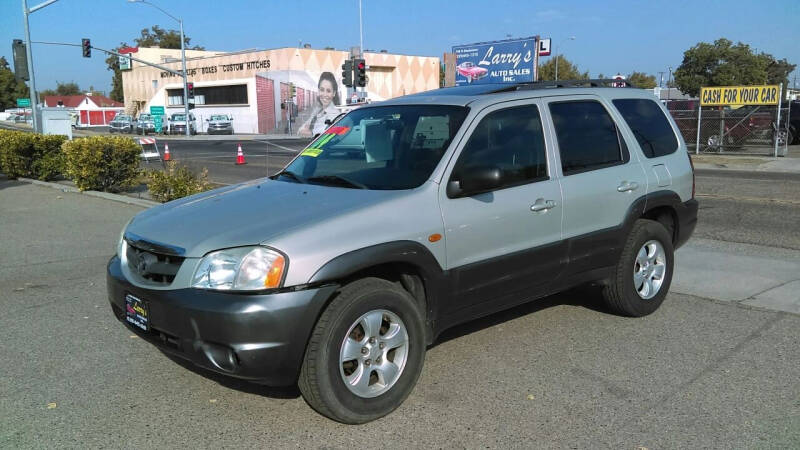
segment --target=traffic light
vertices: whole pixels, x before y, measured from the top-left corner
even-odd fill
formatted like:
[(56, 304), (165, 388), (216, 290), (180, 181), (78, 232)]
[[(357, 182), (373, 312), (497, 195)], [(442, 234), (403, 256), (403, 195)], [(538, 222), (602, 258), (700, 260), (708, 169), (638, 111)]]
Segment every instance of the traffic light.
[(91, 48), (90, 39), (86, 38), (84, 38), (83, 37), (81, 46), (82, 48), (82, 56), (88, 58), (92, 57), (91, 56)]
[(294, 84), (290, 82), (289, 87), (289, 96), (290, 98), (294, 98), (296, 93), (296, 89)]
[(345, 86), (349, 87), (353, 87), (353, 59), (347, 59), (342, 66), (342, 82)]
[(26, 47), (23, 41), (19, 39), (14, 39), (12, 42), (12, 50), (15, 76), (17, 80), (28, 81), (29, 79), (29, 75), (27, 62)]
[(367, 83), (366, 72), (366, 65), (364, 59), (354, 59), (355, 72), (354, 76), (355, 80), (355, 86), (361, 87), (365, 87)]
[(194, 86), (193, 82), (188, 82), (186, 83), (187, 93), (188, 109), (191, 110), (195, 108), (194, 96)]

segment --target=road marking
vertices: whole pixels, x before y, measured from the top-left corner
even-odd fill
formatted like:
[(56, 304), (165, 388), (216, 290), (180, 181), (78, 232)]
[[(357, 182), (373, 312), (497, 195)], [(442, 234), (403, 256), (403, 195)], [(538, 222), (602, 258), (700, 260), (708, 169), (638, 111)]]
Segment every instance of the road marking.
[(276, 147), (282, 149), (293, 152), (294, 153), (298, 153), (303, 149), (295, 149), (276, 144), (270, 141), (266, 140), (255, 140), (258, 142), (262, 142)]
[(786, 200), (765, 198), (749, 197), (741, 197), (724, 195), (708, 194), (696, 194), (696, 197), (715, 199), (724, 200), (731, 200), (747, 202), (753, 202), (760, 203), (767, 202), (772, 203), (783, 204), (800, 205), (800, 201), (796, 200)]

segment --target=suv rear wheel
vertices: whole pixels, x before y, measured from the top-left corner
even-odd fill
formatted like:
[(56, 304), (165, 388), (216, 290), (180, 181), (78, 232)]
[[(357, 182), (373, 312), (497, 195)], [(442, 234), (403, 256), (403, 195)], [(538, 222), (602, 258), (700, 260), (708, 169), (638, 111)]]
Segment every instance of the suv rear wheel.
[(307, 403), (318, 412), (337, 421), (352, 424), (364, 423), (386, 415), (398, 407), (413, 390), (422, 369), (425, 351), (424, 321), (416, 303), (409, 293), (394, 283), (379, 278), (365, 278), (344, 286), (319, 319), (307, 347), (298, 385)]
[(640, 219), (635, 222), (621, 255), (614, 276), (604, 290), (603, 295), (607, 305), (615, 312), (622, 315), (637, 317), (648, 315), (656, 310), (663, 301), (669, 289), (673, 272), (674, 251), (670, 235), (662, 224), (653, 220)]

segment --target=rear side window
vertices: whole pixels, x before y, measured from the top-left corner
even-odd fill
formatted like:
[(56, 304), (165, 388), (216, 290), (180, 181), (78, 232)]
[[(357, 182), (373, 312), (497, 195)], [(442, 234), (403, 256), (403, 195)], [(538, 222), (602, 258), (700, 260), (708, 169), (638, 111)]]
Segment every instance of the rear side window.
[(627, 161), (627, 152), (623, 152), (620, 143), (620, 138), (615, 123), (603, 106), (597, 101), (570, 101), (553, 103), (549, 106), (559, 146), (563, 173), (569, 175), (616, 165)]
[(501, 168), (503, 175), (503, 188), (520, 185), (548, 178), (544, 137), (538, 109), (535, 104), (499, 110), (487, 114), (480, 122), (473, 132), (464, 148), (454, 169), (451, 179), (459, 181), (461, 172), (465, 167), (478, 166), (489, 166)]
[(645, 99), (617, 99), (612, 101), (631, 129), (646, 157), (653, 158), (667, 155), (675, 152), (679, 145), (673, 130), (663, 112), (654, 101)]

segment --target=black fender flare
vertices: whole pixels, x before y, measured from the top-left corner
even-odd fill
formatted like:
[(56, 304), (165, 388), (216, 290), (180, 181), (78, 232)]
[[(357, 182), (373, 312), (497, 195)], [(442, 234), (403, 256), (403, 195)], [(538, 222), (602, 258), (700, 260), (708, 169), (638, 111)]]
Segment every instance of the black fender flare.
[(447, 292), (448, 278), (446, 273), (428, 248), (418, 242), (407, 240), (402, 240), (383, 243), (351, 251), (338, 256), (328, 261), (314, 273), (308, 281), (310, 285), (323, 283), (338, 282), (364, 270), (386, 264), (398, 263), (407, 264), (416, 268), (421, 276), (425, 288), (426, 318), (429, 332), (428, 341), (432, 339), (440, 301)]

